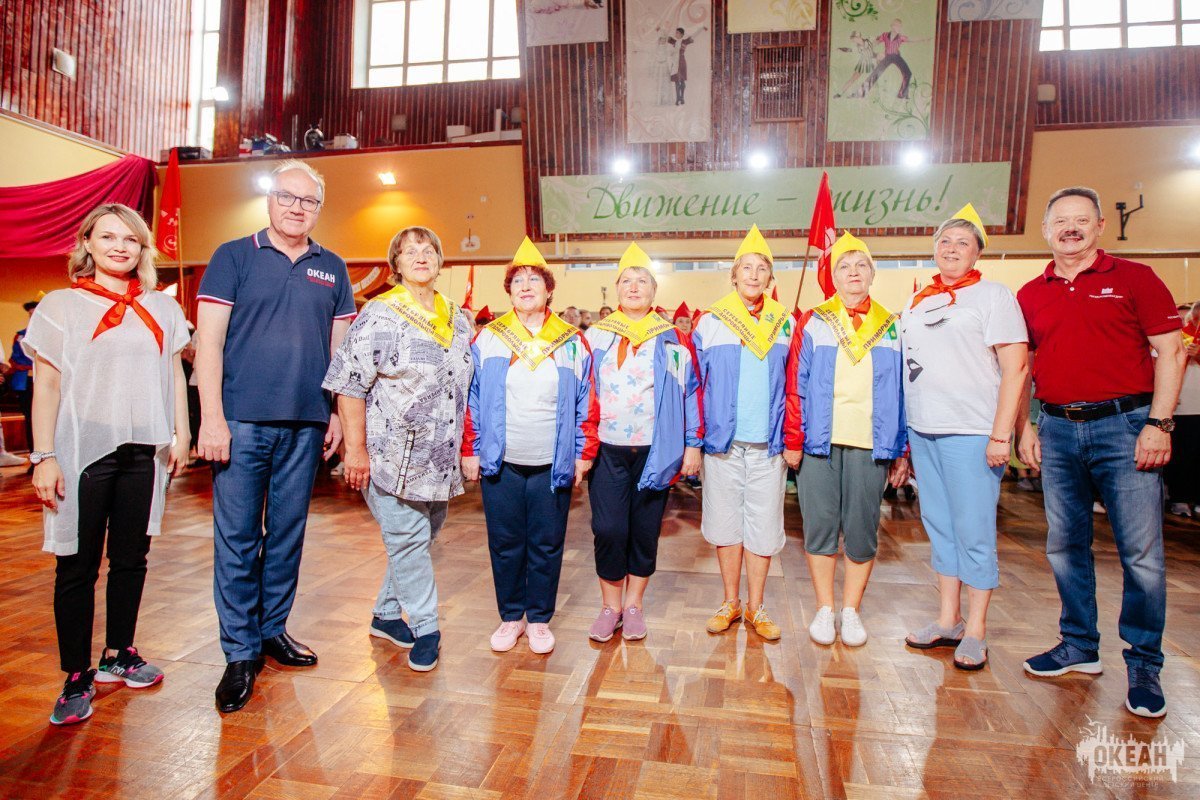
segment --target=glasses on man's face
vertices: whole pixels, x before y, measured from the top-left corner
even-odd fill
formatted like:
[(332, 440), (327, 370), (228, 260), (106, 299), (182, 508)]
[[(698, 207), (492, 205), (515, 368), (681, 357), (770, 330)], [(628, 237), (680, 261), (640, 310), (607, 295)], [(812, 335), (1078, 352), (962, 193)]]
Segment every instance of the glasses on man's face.
[(271, 193), (282, 207), (289, 208), (293, 206), (298, 199), (303, 210), (313, 212), (319, 208), (321, 201), (312, 197), (300, 197), (285, 191), (273, 191)]

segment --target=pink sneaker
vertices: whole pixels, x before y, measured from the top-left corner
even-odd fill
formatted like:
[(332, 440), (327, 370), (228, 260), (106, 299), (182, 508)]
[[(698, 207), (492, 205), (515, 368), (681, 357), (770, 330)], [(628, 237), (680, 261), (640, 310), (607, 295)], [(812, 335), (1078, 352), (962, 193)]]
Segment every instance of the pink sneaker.
[(526, 628), (525, 620), (503, 621), (490, 638), (490, 648), (496, 652), (506, 652), (512, 649)]
[(616, 629), (622, 626), (622, 616), (620, 612), (605, 606), (591, 626), (588, 634), (590, 639), (599, 642), (608, 642), (614, 634)]
[(639, 607), (629, 606), (623, 613), (622, 617), (624, 625), (622, 635), (625, 640), (638, 640), (643, 639), (647, 636), (648, 630), (643, 617), (642, 611)]
[(536, 654), (548, 654), (555, 648), (555, 638), (546, 623), (530, 623), (528, 627), (528, 641), (530, 650)]

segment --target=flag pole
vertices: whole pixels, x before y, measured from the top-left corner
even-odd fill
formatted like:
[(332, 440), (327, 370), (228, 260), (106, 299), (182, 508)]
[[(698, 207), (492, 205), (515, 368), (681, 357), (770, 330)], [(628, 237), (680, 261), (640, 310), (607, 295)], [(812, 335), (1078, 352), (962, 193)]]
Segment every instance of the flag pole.
[(803, 264), (801, 276), (794, 305), (794, 310), (799, 308), (799, 304), (809, 261), (810, 260), (809, 251), (809, 247), (806, 243), (806, 252)]

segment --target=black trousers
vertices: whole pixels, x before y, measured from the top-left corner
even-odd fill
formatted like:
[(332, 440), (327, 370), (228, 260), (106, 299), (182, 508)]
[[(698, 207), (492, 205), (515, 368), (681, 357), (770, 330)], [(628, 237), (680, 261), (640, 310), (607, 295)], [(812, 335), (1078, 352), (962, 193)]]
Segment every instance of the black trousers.
[(562, 565), (568, 516), (572, 495), (572, 487), (551, 489), (551, 465), (525, 466), (503, 462), (495, 475), (481, 477), (481, 489), (498, 610), (502, 621), (515, 621), (524, 616), (529, 623), (549, 623), (554, 616)]
[(649, 446), (626, 447), (601, 443), (589, 485), (596, 568), (599, 577), (608, 581), (622, 581), (628, 576), (649, 577), (655, 570), (659, 535), (670, 489), (656, 490), (639, 490), (637, 486), (645, 466), (649, 451)]
[(107, 588), (106, 647), (114, 650), (132, 646), (146, 573), (150, 538), (147, 533), (153, 492), (155, 447), (148, 445), (126, 444), (86, 468), (81, 475), (78, 486), (79, 548), (77, 554), (57, 557), (54, 605), (62, 671), (70, 674), (90, 668), (96, 585), (106, 538), (109, 566)]
[[(33, 451), (32, 421), (32, 400), (33, 392), (32, 387), (24, 390), (20, 390), (15, 392), (19, 408), (24, 418), (24, 427), (26, 447), (29, 451)], [(29, 383), (33, 384), (30, 378)]]
[(1171, 458), (1166, 467), (1164, 474), (1169, 498), (1172, 503), (1186, 503), (1190, 506), (1200, 505), (1200, 415), (1181, 415), (1175, 417), (1176, 427), (1171, 436), (1172, 449)]
[(864, 83), (865, 91), (869, 92), (876, 82), (889, 66), (895, 66), (901, 72), (901, 86), (896, 96), (900, 99), (907, 99), (909, 87), (912, 77), (912, 72), (904, 58), (898, 54), (884, 56)]

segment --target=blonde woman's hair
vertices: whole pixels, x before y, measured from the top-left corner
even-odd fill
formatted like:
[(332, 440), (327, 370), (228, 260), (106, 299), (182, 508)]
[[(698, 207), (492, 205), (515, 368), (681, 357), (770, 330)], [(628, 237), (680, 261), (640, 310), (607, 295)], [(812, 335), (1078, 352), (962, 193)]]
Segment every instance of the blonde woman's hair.
[(764, 254), (758, 253), (744, 253), (735, 260), (731, 268), (730, 275), (733, 276), (733, 274), (747, 256), (757, 256), (763, 259), (767, 264), (773, 277), (773, 259)]
[(831, 265), (831, 269), (836, 270), (839, 264), (848, 256), (858, 253), (863, 255), (866, 259), (872, 271), (875, 272), (877, 268), (874, 257), (867, 251), (859, 249), (852, 249), (840, 254), (837, 262)]
[(621, 278), (628, 272), (635, 272), (643, 274), (648, 277), (655, 292), (657, 292), (658, 286), (656, 278), (651, 269), (641, 266), (630, 266), (619, 272), (617, 279), (615, 283), (619, 285)]
[(96, 269), (95, 262), (84, 244), (90, 237), (97, 222), (103, 216), (114, 215), (134, 233), (141, 245), (136, 271), (142, 290), (148, 292), (154, 290), (158, 282), (155, 261), (157, 254), (148, 225), (138, 213), (128, 206), (118, 203), (108, 203), (96, 207), (83, 220), (76, 234), (76, 244), (68, 260), (68, 275), (72, 283), (81, 277), (94, 277)]

